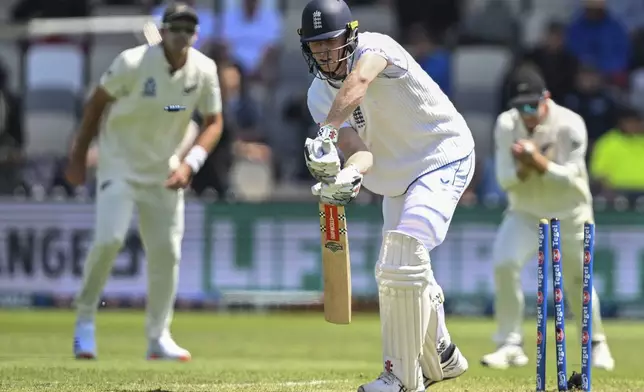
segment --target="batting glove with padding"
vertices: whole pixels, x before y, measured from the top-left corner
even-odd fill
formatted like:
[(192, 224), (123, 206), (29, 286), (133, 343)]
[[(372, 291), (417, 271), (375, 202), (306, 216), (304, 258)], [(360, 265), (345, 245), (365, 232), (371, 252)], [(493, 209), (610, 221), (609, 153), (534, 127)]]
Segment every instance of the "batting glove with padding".
[(338, 205), (347, 205), (357, 197), (363, 180), (363, 175), (353, 166), (348, 166), (340, 171), (335, 178), (335, 182), (328, 184), (329, 183), (320, 182), (312, 187), (312, 193), (315, 195), (320, 197), (320, 201), (325, 204)]
[(341, 162), (337, 148), (329, 138), (319, 138), (313, 139), (307, 138), (305, 142), (305, 151), (304, 151), (306, 166), (313, 177), (318, 181), (326, 183), (333, 183), (336, 175), (340, 172), (341, 166)]

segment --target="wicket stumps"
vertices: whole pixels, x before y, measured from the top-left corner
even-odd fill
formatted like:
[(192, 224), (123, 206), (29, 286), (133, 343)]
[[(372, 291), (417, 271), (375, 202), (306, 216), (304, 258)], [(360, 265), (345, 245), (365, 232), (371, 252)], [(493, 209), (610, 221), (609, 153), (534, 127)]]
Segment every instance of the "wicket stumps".
[(582, 389), (585, 391), (591, 391), (591, 379), (592, 327), (592, 303), (593, 281), (593, 262), (594, 256), (595, 226), (593, 223), (584, 223), (584, 249), (583, 282), (582, 322), (581, 337), (581, 363)]
[[(537, 277), (537, 339), (536, 392), (542, 392), (546, 391), (547, 312), (548, 300), (548, 262), (552, 262), (555, 335), (557, 378), (558, 391), (567, 391), (570, 383), (567, 376), (565, 316), (564, 278), (562, 265), (563, 255), (561, 245), (561, 229), (559, 220), (554, 218), (549, 221), (545, 219), (539, 221), (539, 239)], [(594, 235), (595, 229), (594, 223), (584, 223), (583, 254), (583, 286), (581, 295), (583, 296), (581, 315), (582, 319), (581, 342), (581, 387), (583, 391), (591, 391), (592, 294), (593, 280)]]
[(537, 279), (538, 284), (537, 297), (537, 337), (536, 360), (537, 367), (536, 384), (536, 388), (537, 392), (545, 391), (546, 371), (546, 358), (547, 340), (546, 336), (547, 328), (547, 314), (548, 292), (547, 288), (548, 276), (548, 271), (547, 267), (550, 259), (549, 254), (549, 228), (547, 220), (543, 219), (539, 225), (539, 239), (538, 256)]

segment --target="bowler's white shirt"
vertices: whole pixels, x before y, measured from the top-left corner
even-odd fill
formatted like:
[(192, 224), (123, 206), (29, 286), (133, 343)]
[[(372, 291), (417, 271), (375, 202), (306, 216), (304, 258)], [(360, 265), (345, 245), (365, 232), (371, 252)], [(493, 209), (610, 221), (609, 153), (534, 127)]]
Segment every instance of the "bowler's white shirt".
[[(495, 137), (496, 151), (495, 156), (497, 180), (502, 188), (507, 192), (509, 201), (509, 210), (522, 212), (538, 218), (580, 219), (592, 219), (592, 198), (589, 186), (585, 158), (587, 146), (587, 132), (584, 120), (576, 113), (549, 100), (548, 105), (548, 114), (543, 123), (537, 126), (530, 136), (517, 110), (511, 109), (499, 115), (495, 128)], [(548, 171), (542, 175), (533, 171), (525, 181), (520, 181), (516, 174), (517, 164), (511, 152), (512, 144), (521, 139), (532, 140), (543, 155), (551, 161)]]
[[(356, 130), (374, 156), (373, 168), (364, 176), (364, 186), (375, 193), (386, 196), (398, 196), (404, 194), (412, 183), (422, 175), (468, 156), (474, 150), (474, 141), (466, 122), (440, 88), (404, 48), (387, 35), (366, 32), (359, 34), (357, 48), (348, 65), (351, 70), (364, 53), (374, 53), (383, 57), (391, 64), (371, 83), (361, 104), (342, 127), (350, 127)], [(314, 121), (320, 123), (326, 119), (339, 87), (316, 78), (308, 89), (308, 106)]]
[(214, 61), (193, 48), (189, 49), (187, 62), (182, 68), (170, 74), (170, 68), (161, 46), (142, 45), (125, 51), (120, 54), (101, 78), (100, 84), (115, 100), (111, 105), (98, 141), (99, 154), (97, 175), (99, 179), (121, 178), (142, 183), (157, 183), (166, 180), (170, 169), (170, 162), (184, 137), (194, 110), (198, 110), (203, 116), (221, 112), (220, 88)]

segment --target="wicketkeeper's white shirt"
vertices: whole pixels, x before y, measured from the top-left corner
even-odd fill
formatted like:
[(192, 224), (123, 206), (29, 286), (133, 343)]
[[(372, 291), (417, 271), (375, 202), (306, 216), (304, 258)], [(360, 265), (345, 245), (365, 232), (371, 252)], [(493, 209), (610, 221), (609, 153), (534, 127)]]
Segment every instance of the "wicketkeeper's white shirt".
[(161, 46), (142, 45), (125, 51), (120, 54), (101, 78), (100, 85), (111, 95), (116, 98), (107, 112), (104, 127), (100, 132), (98, 142), (99, 154), (97, 175), (101, 180), (119, 178), (142, 183), (158, 183), (164, 181), (169, 173), (171, 160), (176, 164), (176, 157), (172, 159), (186, 132), (194, 110), (198, 110), (203, 115), (216, 114), (221, 111), (220, 89), (215, 62), (192, 47), (189, 51), (188, 60), (184, 66), (172, 74)]
[[(576, 113), (549, 100), (548, 105), (549, 112), (544, 122), (537, 126), (533, 134), (529, 135), (517, 109), (511, 109), (499, 115), (495, 128), (495, 137), (496, 151), (495, 155), (497, 179), (501, 187), (507, 192), (509, 200), (509, 210), (526, 213), (536, 218), (583, 219), (592, 219), (592, 197), (590, 192), (585, 157), (587, 146), (587, 132), (584, 120)], [(536, 146), (551, 162), (546, 173), (541, 175), (533, 171), (525, 181), (520, 181), (516, 174), (517, 163), (511, 152), (512, 144), (521, 139), (531, 139)]]

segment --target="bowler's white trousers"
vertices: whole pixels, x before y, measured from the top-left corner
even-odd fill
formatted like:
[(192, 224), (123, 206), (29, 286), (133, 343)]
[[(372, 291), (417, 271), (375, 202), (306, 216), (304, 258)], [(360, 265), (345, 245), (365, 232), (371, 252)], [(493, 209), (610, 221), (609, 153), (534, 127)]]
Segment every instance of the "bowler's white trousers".
[[(498, 231), (493, 249), (493, 258), (495, 266), (495, 316), (499, 327), (493, 341), (500, 345), (506, 344), (521, 345), (523, 340), (523, 322), (525, 303), (520, 277), (521, 271), (529, 260), (536, 260), (538, 245), (538, 226), (540, 218), (522, 212), (508, 211)], [(583, 225), (586, 220), (592, 219), (592, 212), (588, 213), (573, 219), (561, 220), (561, 243), (564, 290), (569, 310), (574, 314), (577, 326), (581, 327), (583, 248)], [(600, 314), (599, 299), (593, 287), (592, 321), (593, 341), (605, 341), (605, 336)], [(550, 293), (552, 289), (548, 282)]]
[[(471, 152), (468, 156), (424, 175), (411, 184), (407, 192), (403, 195), (395, 197), (385, 197), (383, 201), (383, 234), (391, 230), (397, 230), (409, 235), (421, 241), (430, 252), (444, 241), (455, 210), (461, 197), (471, 181), (475, 168), (475, 153)], [(451, 342), (445, 322), (444, 308), (442, 304), (438, 310), (438, 331), (432, 336), (436, 336), (436, 346), (439, 351)]]
[(148, 288), (146, 332), (149, 339), (157, 339), (164, 333), (168, 332), (172, 317), (178, 279), (179, 264), (184, 227), (184, 201), (183, 190), (169, 190), (161, 184), (144, 184), (128, 182), (124, 180), (98, 180), (97, 187), (94, 241), (84, 266), (83, 286), (75, 299), (79, 321), (90, 321), (94, 319), (99, 299), (116, 257), (120, 250), (130, 225), (135, 206), (138, 212), (139, 229), (147, 261)]

